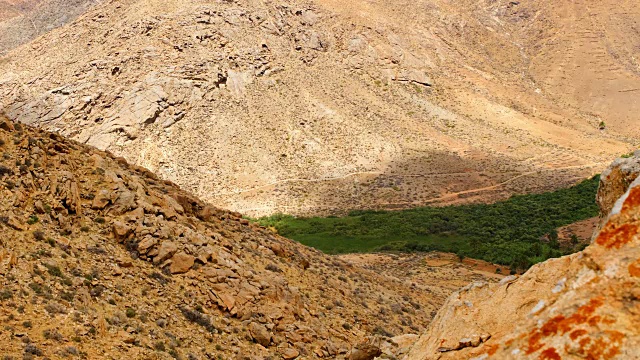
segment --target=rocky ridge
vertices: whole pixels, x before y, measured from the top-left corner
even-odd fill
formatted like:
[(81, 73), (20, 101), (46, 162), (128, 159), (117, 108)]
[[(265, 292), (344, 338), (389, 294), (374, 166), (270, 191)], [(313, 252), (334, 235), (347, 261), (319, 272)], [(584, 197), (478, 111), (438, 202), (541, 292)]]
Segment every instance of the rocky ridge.
[(436, 316), (428, 329), (420, 338), (405, 358), (406, 360), (443, 359), (633, 359), (640, 357), (640, 333), (637, 326), (640, 321), (640, 242), (638, 227), (640, 216), (640, 167), (640, 153), (636, 152), (634, 157), (616, 160), (603, 175), (598, 197), (602, 212), (608, 214), (603, 220), (602, 228), (589, 246), (582, 252), (536, 265), (520, 277), (512, 276), (503, 279), (497, 284), (474, 282), (451, 296)]
[[(213, 207), (146, 170), (117, 157), (64, 138), (0, 118), (0, 312), (0, 352), (8, 358), (31, 358), (41, 356), (51, 358), (76, 357), (110, 359), (178, 359), (335, 358), (370, 359), (367, 354), (380, 354), (382, 348), (390, 357), (407, 350), (407, 339), (393, 336), (415, 333), (425, 326), (451, 291), (451, 287), (364, 269), (350, 262), (307, 248), (248, 222), (238, 214)], [(446, 271), (459, 282), (484, 276), (453, 268)]]

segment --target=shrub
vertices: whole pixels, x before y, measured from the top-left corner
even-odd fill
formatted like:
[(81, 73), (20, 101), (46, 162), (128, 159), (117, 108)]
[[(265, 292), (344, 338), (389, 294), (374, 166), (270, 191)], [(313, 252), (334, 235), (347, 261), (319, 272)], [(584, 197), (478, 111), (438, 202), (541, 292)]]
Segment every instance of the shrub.
[(42, 356), (43, 354), (42, 350), (41, 350), (34, 344), (30, 343), (26, 345), (24, 350), (25, 354), (29, 354), (38, 356)]
[(8, 289), (3, 289), (1, 290), (0, 291), (0, 300), (7, 300), (13, 298), (13, 293)]
[(43, 331), (43, 335), (45, 339), (49, 340), (53, 340), (57, 341), (62, 342), (64, 339), (63, 335), (58, 332), (57, 330), (53, 329), (47, 329)]
[(39, 230), (37, 230), (33, 232), (34, 239), (38, 241), (43, 241), (45, 239), (45, 235), (43, 231)]
[(50, 265), (45, 265), (47, 268), (49, 274), (53, 276), (59, 277), (63, 277), (63, 275), (62, 271), (58, 266)]
[(187, 308), (182, 307), (180, 310), (187, 320), (191, 321), (205, 328), (210, 332), (214, 332), (216, 329), (214, 325), (210, 321), (208, 317), (196, 310), (191, 310)]
[(274, 264), (268, 264), (265, 268), (265, 269), (270, 271), (275, 272), (281, 273), (282, 271), (279, 267)]
[(134, 318), (136, 315), (136, 310), (132, 308), (127, 308), (126, 311), (126, 316), (129, 318)]
[(27, 221), (28, 224), (31, 225), (32, 225), (38, 222), (39, 220), (39, 218), (35, 215), (31, 215)]

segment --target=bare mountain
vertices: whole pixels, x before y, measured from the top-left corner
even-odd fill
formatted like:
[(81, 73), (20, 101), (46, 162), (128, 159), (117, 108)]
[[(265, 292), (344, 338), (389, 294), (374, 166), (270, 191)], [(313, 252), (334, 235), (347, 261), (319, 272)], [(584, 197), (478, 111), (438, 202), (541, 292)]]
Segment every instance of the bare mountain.
[(38, 36), (67, 23), (73, 20), (93, 6), (101, 0), (0, 0), (0, 56), (14, 48), (30, 41)]
[(403, 208), (421, 205), (500, 200), (514, 193), (542, 191), (565, 186), (602, 170), (610, 158), (630, 151), (640, 140), (637, 95), (640, 84), (638, 57), (640, 36), (637, 32), (640, 11), (634, 1), (568, 2), (546, 1), (349, 1), (205, 1), (113, 0), (103, 3), (74, 22), (49, 33), (1, 58), (0, 104), (12, 117), (108, 150), (177, 183), (217, 205), (253, 215), (283, 212), (298, 214), (338, 213), (353, 208)]

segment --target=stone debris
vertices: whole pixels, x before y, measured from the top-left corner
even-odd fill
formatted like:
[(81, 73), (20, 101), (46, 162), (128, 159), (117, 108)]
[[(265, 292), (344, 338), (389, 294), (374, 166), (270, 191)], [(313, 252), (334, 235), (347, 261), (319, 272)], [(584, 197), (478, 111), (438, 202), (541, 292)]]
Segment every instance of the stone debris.
[[(128, 164), (125, 160), (59, 136), (20, 125), (0, 116), (0, 167), (0, 218), (0, 314), (4, 328), (0, 332), (0, 354), (23, 359), (26, 344), (13, 334), (21, 333), (48, 358), (64, 357), (69, 345), (88, 358), (168, 359), (171, 354), (187, 359), (332, 358), (344, 359), (373, 354), (378, 352), (355, 344), (390, 344), (387, 338), (426, 327), (433, 313), (453, 287), (428, 284), (431, 292), (418, 293), (399, 280), (405, 274), (367, 269), (303, 246), (247, 221), (240, 214), (215, 208), (143, 168)], [(468, 272), (447, 270), (461, 282), (472, 279)], [(392, 344), (384, 351), (392, 357), (403, 350)], [(425, 263), (416, 258), (416, 267)]]

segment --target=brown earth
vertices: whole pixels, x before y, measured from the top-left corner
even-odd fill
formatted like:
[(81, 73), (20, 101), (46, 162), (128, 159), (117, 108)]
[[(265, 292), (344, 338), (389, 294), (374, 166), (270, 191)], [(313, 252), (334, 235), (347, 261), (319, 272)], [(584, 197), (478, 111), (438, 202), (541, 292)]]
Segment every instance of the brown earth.
[[(640, 152), (634, 158), (617, 160), (603, 175), (598, 197), (602, 212), (610, 215), (602, 220), (603, 226), (590, 246), (581, 252), (535, 265), (523, 275), (506, 277), (496, 284), (474, 282), (451, 296), (425, 332), (410, 350), (404, 360), (445, 359), (473, 359), (477, 360), (496, 359), (640, 359), (640, 240), (639, 234), (640, 204)], [(625, 189), (615, 204), (607, 200), (621, 189)], [(628, 178), (636, 178), (630, 184)]]
[(493, 274), (478, 273), (468, 266), (429, 266), (422, 261), (404, 271), (405, 257), (389, 258), (384, 264), (394, 271), (380, 271), (357, 261), (324, 255), (248, 222), (238, 214), (214, 208), (145, 169), (129, 164), (123, 159), (50, 133), (0, 119), (0, 315), (0, 353), (7, 359), (84, 357), (90, 359), (164, 359), (355, 358), (366, 351), (383, 349), (390, 357), (406, 351), (420, 329), (424, 328), (447, 297), (458, 285), (474, 280), (498, 281)]
[(495, 201), (516, 193), (537, 192), (567, 186), (603, 170), (610, 159), (636, 147), (640, 141), (639, 105), (635, 100), (640, 84), (638, 21), (640, 9), (634, 0), (577, 1), (525, 0), (519, 2), (462, 0), (374, 1), (297, 0), (264, 2), (251, 0), (221, 1), (109, 0), (97, 6), (72, 23), (52, 31), (0, 59), (0, 105), (13, 117), (109, 151), (157, 173), (215, 204), (255, 216), (275, 213), (310, 214), (342, 213), (353, 208), (405, 208), (421, 205)]

